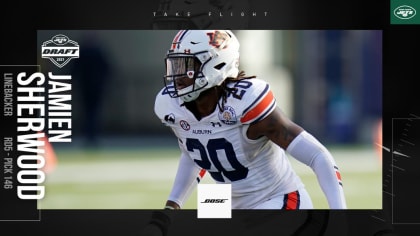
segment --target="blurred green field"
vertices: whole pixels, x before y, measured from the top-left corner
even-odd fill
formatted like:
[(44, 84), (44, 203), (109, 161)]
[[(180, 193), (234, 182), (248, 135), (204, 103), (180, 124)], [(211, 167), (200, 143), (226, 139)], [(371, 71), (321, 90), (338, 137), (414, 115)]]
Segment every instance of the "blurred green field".
[[(97, 150), (69, 149), (57, 149), (56, 153), (58, 160), (58, 164), (52, 172), (48, 173), (44, 184), (46, 188), (45, 197), (38, 201), (38, 209), (159, 209), (163, 207), (170, 190), (176, 172), (179, 150), (175, 148), (129, 149), (102, 148)], [(371, 146), (367, 147), (334, 147), (330, 148), (340, 168), (345, 192), (349, 209), (382, 209), (382, 168), (379, 159)], [(315, 208), (320, 209), (328, 208), (325, 198), (312, 171), (307, 167), (290, 158), (293, 165), (303, 181), (312, 197)], [(195, 190), (183, 208), (187, 209), (196, 209), (196, 192)], [(206, 175), (201, 183), (212, 183), (210, 177)]]

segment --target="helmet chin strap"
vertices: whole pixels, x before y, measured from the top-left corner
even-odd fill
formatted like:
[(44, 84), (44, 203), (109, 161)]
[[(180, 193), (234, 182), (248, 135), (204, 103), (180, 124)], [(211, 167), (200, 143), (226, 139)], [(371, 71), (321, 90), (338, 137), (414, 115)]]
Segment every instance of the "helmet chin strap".
[[(201, 92), (205, 91), (207, 89), (203, 88), (208, 84), (208, 82), (207, 78), (203, 77), (199, 78), (197, 78), (195, 79), (195, 83), (200, 89), (197, 90), (184, 95), (181, 95), (181, 99), (185, 102), (190, 102), (198, 98)], [(187, 87), (181, 90), (193, 90), (193, 85), (191, 85)]]
[(184, 102), (190, 102), (196, 99), (197, 99), (200, 94), (200, 91), (195, 91), (188, 94), (184, 95), (182, 95), (181, 98)]

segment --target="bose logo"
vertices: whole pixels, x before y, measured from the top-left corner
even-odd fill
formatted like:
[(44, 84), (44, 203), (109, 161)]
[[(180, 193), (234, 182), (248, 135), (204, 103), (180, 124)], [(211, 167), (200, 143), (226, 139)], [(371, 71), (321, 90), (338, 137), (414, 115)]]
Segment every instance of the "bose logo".
[(229, 200), (227, 199), (206, 199), (202, 202), (200, 203), (225, 203), (226, 200)]
[(231, 218), (232, 216), (231, 210), (232, 208), (231, 202), (232, 198), (231, 193), (231, 184), (201, 184), (203, 183), (197, 185), (197, 218)]

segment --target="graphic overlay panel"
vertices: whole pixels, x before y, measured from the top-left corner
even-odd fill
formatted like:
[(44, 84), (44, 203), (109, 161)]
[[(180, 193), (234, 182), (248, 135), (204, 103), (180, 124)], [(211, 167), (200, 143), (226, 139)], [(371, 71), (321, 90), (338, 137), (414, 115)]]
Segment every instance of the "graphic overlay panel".
[(392, 193), (393, 198), (392, 205), (392, 222), (396, 224), (420, 224), (420, 217), (416, 211), (420, 210), (419, 194), (416, 190), (417, 182), (420, 176), (418, 169), (420, 165), (419, 152), (420, 154), (420, 148), (418, 144), (420, 139), (420, 117), (416, 115), (412, 115), (412, 118), (399, 118), (393, 119), (392, 174)]
[[(389, 98), (384, 104), (385, 114), (393, 113), (384, 119), (384, 123), (393, 123), (392, 117), (406, 116), (411, 113), (417, 114), (418, 107), (412, 96), (417, 87), (412, 84), (418, 76), (417, 61), (405, 59), (405, 55), (413, 53), (418, 56), (418, 36), (414, 34), (418, 28), (401, 26), (401, 24), (413, 24), (415, 19), (420, 18), (400, 19), (393, 15), (394, 9), (389, 3), (400, 1), (369, 2), (363, 1), (336, 2), (332, 1), (250, 1), (250, 20), (237, 23), (237, 28), (266, 29), (355, 29), (381, 29), (384, 33), (384, 42), (389, 44), (383, 46), (385, 58), (384, 63), (384, 99)], [(12, 37), (2, 37), (1, 42), (3, 64), (36, 63), (34, 52), (39, 50), (34, 47), (62, 32), (57, 32), (42, 38), (42, 42), (34, 43), (37, 29), (135, 29), (150, 29), (154, 11), (158, 13), (158, 2), (177, 2), (173, 1), (147, 1), (135, 3), (119, 4), (117, 13), (115, 4), (100, 3), (101, 7), (95, 2), (73, 2), (80, 7), (63, 8), (51, 1), (47, 1), (26, 9), (17, 3), (11, 12), (19, 11), (19, 16), (25, 24), (13, 21), (10, 27), (4, 27), (4, 34)], [(3, 226), (13, 228), (17, 233), (55, 235), (66, 233), (73, 234), (105, 233), (110, 234), (137, 234), (139, 226), (148, 221), (149, 212), (141, 210), (136, 211), (116, 210), (80, 210), (42, 210), (43, 221), (35, 224), (1, 222)], [(411, 208), (404, 207), (410, 204), (402, 201), (411, 200), (411, 196), (398, 196), (400, 191), (407, 191), (409, 187), (399, 181), (416, 181), (406, 176), (407, 170), (411, 173), (417, 166), (403, 163), (413, 163), (413, 158), (409, 159), (396, 153), (396, 152), (412, 157), (419, 151), (408, 151), (416, 148), (408, 144), (398, 151), (396, 145), (400, 141), (390, 135), (392, 130), (394, 135), (400, 131), (387, 127), (384, 138), (393, 139), (395, 144), (385, 143), (382, 151), (385, 161), (391, 161), (390, 155), (397, 161), (392, 163), (384, 162), (383, 170), (384, 180), (384, 190), (383, 194), (385, 199), (393, 197), (393, 220), (398, 232), (405, 232), (409, 235), (420, 230), (417, 226), (418, 218), (415, 214), (417, 207), (415, 203)], [(333, 227), (341, 227), (347, 221), (350, 225), (348, 235), (383, 235), (392, 231), (388, 229), (391, 224), (385, 216), (388, 212), (381, 210), (353, 210), (341, 212), (326, 212), (330, 214), (327, 232), (318, 235), (337, 235), (330, 232)], [(238, 228), (231, 221), (219, 220), (197, 220), (195, 211), (186, 210), (178, 212), (177, 222), (172, 225), (168, 235), (184, 234), (193, 229), (204, 236), (218, 234), (222, 231), (227, 235), (237, 234)], [(288, 213), (287, 220), (276, 212), (248, 212), (256, 218), (262, 221), (262, 227), (256, 227), (252, 235), (279, 235), (279, 230), (284, 235), (292, 235), (279, 228), (279, 223), (304, 223), (300, 220), (292, 219), (290, 215), (306, 217), (306, 212)], [(226, 22), (242, 20), (240, 7), (222, 13), (223, 20), (220, 16), (220, 11), (205, 8), (203, 12), (192, 8), (191, 14), (211, 12), (217, 24), (231, 29), (233, 25)], [(166, 23), (173, 27), (162, 27), (156, 23), (156, 29), (175, 29), (179, 27), (178, 18)], [(321, 226), (320, 222), (327, 218), (320, 211), (307, 219), (315, 219), (315, 224)], [(4, 188), (0, 195), (2, 202), (0, 213), (3, 221), (3, 209), (10, 210), (3, 201)], [(233, 213), (233, 220), (246, 216), (246, 210)], [(405, 0), (408, 5), (416, 9), (416, 17), (420, 17), (418, 8), (409, 4), (419, 1)], [(114, 101), (123, 107), (126, 96), (122, 96)], [(48, 59), (44, 59), (43, 70), (48, 65), (58, 68)], [(177, 8), (169, 8), (181, 11), (187, 9), (180, 0)], [(9, 16), (3, 15), (3, 24), (11, 23)], [(73, 179), (81, 179), (80, 170), (76, 168), (77, 172)], [(270, 219), (273, 223), (268, 226), (264, 225), (264, 219)], [(70, 65), (79, 60), (73, 60), (62, 68), (67, 69)], [(369, 229), (376, 227), (378, 222), (380, 233)], [(129, 89), (122, 95), (133, 96)], [(210, 27), (205, 20), (201, 27)], [(7, 164), (2, 162), (1, 174)], [(4, 129), (4, 116), (2, 116), (2, 131)], [(113, 193), (122, 192), (119, 187)], [(46, 192), (46, 196), (52, 196), (51, 192)], [(125, 123), (133, 122), (124, 118)], [(134, 180), (139, 187), (138, 178)], [(344, 185), (349, 189), (347, 180)], [(39, 14), (39, 12), (48, 12), (48, 14)], [(59, 185), (64, 189), (68, 185)], [(256, 11), (256, 18), (251, 14)], [(81, 181), (88, 183), (88, 178)], [(92, 198), (96, 203), (99, 198)], [(338, 219), (337, 215), (346, 217)], [(225, 1), (208, 1), (212, 2), (227, 2)], [(292, 36), (290, 40), (297, 42)], [(167, 12), (174, 16), (173, 11)], [(10, 10), (5, 7), (4, 12)], [(399, 22), (392, 23), (393, 19)], [(114, 174), (107, 175), (120, 177)], [(312, 232), (308, 235), (317, 235)], [(124, 197), (130, 196), (124, 193)], [(91, 165), (97, 167), (96, 163)]]
[(39, 66), (35, 65), (0, 65), (0, 71), (5, 88), (1, 90), (4, 101), (2, 104), (3, 109), (2, 120), (2, 140), (3, 146), (1, 151), (2, 162), (0, 172), (1, 185), (0, 192), (0, 220), (13, 221), (40, 220), (40, 213), (37, 208), (37, 200), (44, 195), (44, 187), (42, 183), (45, 177), (42, 171), (37, 169), (43, 165), (42, 148), (36, 140), (36, 133), (25, 128), (32, 126), (39, 126), (39, 119), (45, 109), (45, 104), (41, 103), (44, 97), (38, 97), (45, 89), (33, 80), (40, 78), (39, 70)]

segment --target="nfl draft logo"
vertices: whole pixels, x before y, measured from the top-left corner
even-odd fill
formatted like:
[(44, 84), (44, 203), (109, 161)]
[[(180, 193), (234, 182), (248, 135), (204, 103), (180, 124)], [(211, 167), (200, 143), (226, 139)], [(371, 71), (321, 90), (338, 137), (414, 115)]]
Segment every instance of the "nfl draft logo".
[(79, 58), (79, 47), (78, 43), (70, 39), (66, 36), (62, 34), (52, 36), (51, 40), (45, 41), (42, 45), (41, 50), (41, 54), (42, 58), (48, 59), (58, 67), (61, 68), (67, 64), (71, 59), (75, 58)]

